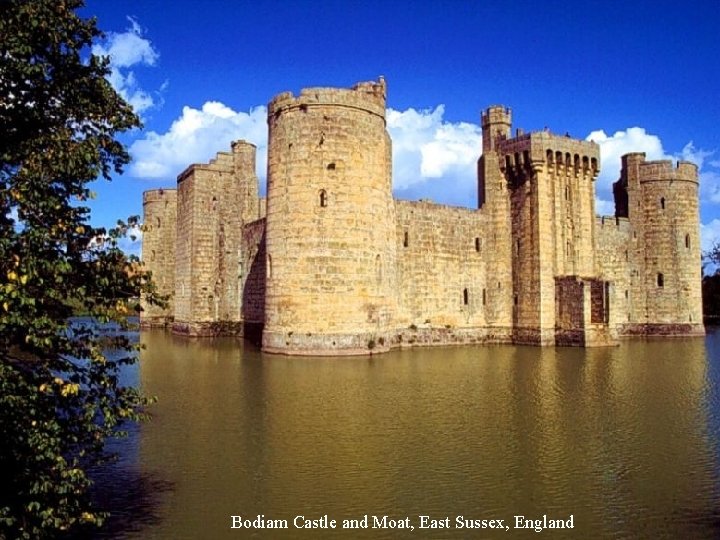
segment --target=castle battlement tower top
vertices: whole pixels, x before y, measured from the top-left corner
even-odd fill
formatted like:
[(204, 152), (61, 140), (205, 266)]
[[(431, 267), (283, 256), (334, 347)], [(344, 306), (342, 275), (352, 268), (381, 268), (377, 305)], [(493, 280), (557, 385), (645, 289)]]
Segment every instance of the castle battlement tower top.
[(512, 114), (511, 109), (501, 105), (493, 105), (481, 112), (481, 123), (483, 140), (482, 142), (483, 152), (495, 150), (498, 143), (503, 140), (507, 139), (510, 135), (512, 120)]
[(275, 118), (285, 111), (298, 108), (303, 111), (311, 107), (322, 106), (345, 107), (369, 112), (385, 119), (386, 97), (386, 82), (381, 76), (378, 81), (361, 82), (348, 89), (344, 88), (336, 88), (316, 87), (302, 89), (298, 97), (294, 96), (292, 92), (284, 92), (274, 97), (268, 104), (268, 123), (272, 123)]
[(660, 160), (646, 161), (646, 154), (642, 152), (636, 153), (629, 153), (622, 156), (622, 167), (621, 178), (626, 180), (624, 182), (632, 184), (636, 179), (640, 182), (665, 181), (680, 181), (698, 184), (698, 169), (697, 165), (691, 162), (682, 160), (675, 162), (671, 160)]

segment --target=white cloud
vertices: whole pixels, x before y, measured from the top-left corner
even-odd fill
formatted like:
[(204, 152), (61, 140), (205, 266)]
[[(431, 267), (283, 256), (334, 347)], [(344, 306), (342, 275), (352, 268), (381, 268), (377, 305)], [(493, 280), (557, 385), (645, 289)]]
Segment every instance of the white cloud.
[(720, 219), (715, 218), (708, 223), (700, 225), (701, 248), (703, 252), (708, 251), (716, 241), (720, 240)]
[(135, 73), (127, 68), (138, 65), (149, 66), (155, 66), (160, 54), (155, 50), (150, 41), (143, 37), (143, 31), (135, 19), (128, 17), (131, 26), (124, 33), (108, 33), (108, 37), (103, 43), (94, 45), (92, 49), (93, 55), (110, 56), (110, 64), (111, 72), (108, 79), (117, 92), (139, 113), (144, 111), (157, 104), (154, 97), (148, 92), (139, 87)]
[(446, 189), (451, 190), (462, 184), (462, 192), (476, 185), (476, 163), (481, 151), (481, 132), (479, 126), (463, 122), (453, 123), (443, 120), (444, 106), (440, 105), (433, 110), (417, 110), (410, 108), (403, 111), (387, 110), (387, 127), (392, 139), (393, 147), (393, 185), (395, 189), (410, 195), (409, 191), (419, 190), (429, 179), (444, 184)]
[[(597, 212), (600, 213), (601, 207), (605, 211), (606, 205), (599, 204), (600, 200), (613, 200), (612, 193), (612, 184), (619, 178), (621, 167), (621, 156), (627, 153), (636, 152), (645, 152), (647, 160), (672, 159), (672, 156), (666, 155), (663, 149), (661, 140), (657, 136), (647, 133), (645, 129), (640, 127), (631, 127), (624, 131), (618, 131), (609, 137), (603, 130), (593, 131), (585, 139), (595, 141), (600, 147), (601, 170), (596, 182)], [(614, 213), (614, 204), (612, 208), (610, 214)]]
[(707, 170), (699, 172), (700, 189), (701, 201), (707, 201), (713, 203), (720, 203), (720, 172), (715, 170)]
[[(394, 188), (406, 197), (414, 198), (433, 194), (441, 202), (471, 205), (474, 201), (473, 193), (476, 183), (476, 162), (481, 149), (480, 127), (467, 123), (451, 123), (443, 120), (444, 109), (442, 105), (432, 110), (418, 111), (411, 109), (402, 111), (387, 110), (388, 128), (392, 138)], [(266, 107), (262, 106), (255, 107), (248, 113), (236, 111), (221, 102), (208, 101), (200, 109), (184, 106), (181, 116), (175, 120), (166, 133), (150, 132), (132, 144), (130, 150), (134, 160), (129, 173), (140, 178), (173, 178), (190, 164), (207, 162), (216, 152), (229, 149), (231, 140), (244, 139), (258, 146), (257, 161), (257, 176), (264, 180), (266, 173), (267, 145)]]
[(595, 202), (595, 214), (605, 216), (614, 215), (615, 211), (615, 207), (614, 200), (609, 200), (596, 197)]
[(152, 131), (146, 133), (145, 137), (132, 143), (130, 150), (133, 160), (129, 171), (133, 176), (143, 178), (174, 178), (192, 163), (207, 163), (218, 151), (229, 151), (231, 141), (242, 139), (257, 145), (257, 176), (265, 178), (267, 143), (266, 107), (262, 106), (251, 109), (249, 113), (235, 111), (222, 103), (215, 101), (208, 101), (199, 110), (185, 105), (180, 117), (173, 122), (168, 131), (162, 134)]
[(677, 157), (694, 163), (698, 166), (699, 170), (700, 194), (701, 201), (713, 203), (720, 203), (720, 169), (720, 162), (716, 160), (706, 160), (717, 152), (698, 149), (696, 149), (691, 140), (683, 149)]

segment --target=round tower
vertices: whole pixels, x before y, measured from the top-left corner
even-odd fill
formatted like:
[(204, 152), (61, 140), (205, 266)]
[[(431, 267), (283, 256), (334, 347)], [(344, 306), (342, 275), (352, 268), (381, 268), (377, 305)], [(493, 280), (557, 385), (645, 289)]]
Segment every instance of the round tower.
[(297, 98), (288, 92), (276, 96), (268, 105), (269, 140), (266, 239), (266, 295), (263, 350), (276, 353), (319, 355), (365, 354), (388, 349), (395, 304), (395, 215), (391, 189), (391, 143), (385, 127), (386, 86), (384, 80), (376, 82), (359, 83), (350, 89), (320, 88), (304, 89)]
[[(699, 228), (698, 172), (695, 164), (679, 161), (675, 167), (671, 161), (651, 161), (638, 164), (640, 195), (636, 207), (643, 220), (637, 229), (642, 232), (644, 263), (639, 279), (646, 292), (646, 319), (648, 333), (673, 334), (703, 333), (701, 289), (701, 256)], [(630, 208), (630, 215), (633, 215), (634, 208)]]
[(510, 137), (512, 121), (512, 116), (511, 109), (501, 105), (493, 105), (481, 112), (481, 122), (483, 141), (483, 152), (491, 151), (496, 149), (498, 141), (504, 140)]
[(174, 292), (177, 191), (173, 189), (146, 190), (143, 194), (143, 228), (142, 259), (145, 270), (150, 271), (158, 294), (169, 297), (168, 304), (165, 308), (148, 304), (143, 296), (141, 300), (141, 325), (146, 326), (164, 326), (172, 322), (174, 315), (172, 296)]

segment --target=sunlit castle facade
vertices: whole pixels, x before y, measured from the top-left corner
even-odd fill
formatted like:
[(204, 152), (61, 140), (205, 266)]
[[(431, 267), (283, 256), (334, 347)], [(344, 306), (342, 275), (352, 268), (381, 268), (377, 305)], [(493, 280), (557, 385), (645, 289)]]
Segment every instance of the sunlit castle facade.
[(347, 89), (315, 88), (277, 95), (268, 105), (267, 198), (260, 198), (255, 170), (255, 145), (239, 140), (206, 164), (193, 164), (178, 176), (176, 188), (145, 191), (143, 260), (161, 293), (171, 296), (167, 308), (144, 305), (143, 326), (168, 326), (173, 332), (192, 336), (243, 335), (260, 340), (264, 351), (292, 355), (343, 355), (376, 353), (399, 347), (481, 343), (594, 346), (613, 345), (623, 336), (703, 335), (697, 167), (689, 162), (646, 161), (644, 153), (623, 155), (621, 176), (614, 185), (615, 216), (595, 216), (594, 181), (600, 169), (598, 145), (545, 131), (511, 135), (511, 110), (493, 105), (481, 113), (482, 149), (478, 149), (478, 209), (464, 208), (392, 198), (392, 143), (386, 128), (386, 85), (383, 78)]

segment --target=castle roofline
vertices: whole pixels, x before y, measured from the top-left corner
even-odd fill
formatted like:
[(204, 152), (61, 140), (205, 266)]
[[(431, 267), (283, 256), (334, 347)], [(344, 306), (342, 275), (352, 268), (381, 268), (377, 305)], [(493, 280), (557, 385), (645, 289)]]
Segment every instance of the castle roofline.
[(640, 178), (640, 182), (663, 181), (685, 181), (698, 183), (698, 168), (696, 164), (688, 161), (682, 160), (675, 161), (671, 160), (654, 160), (652, 161), (640, 161), (639, 166), (642, 171)]
[(588, 164), (597, 172), (599, 170), (600, 152), (599, 145), (595, 142), (572, 138), (568, 135), (562, 135), (554, 134), (546, 130), (519, 134), (515, 137), (498, 141), (498, 153), (508, 155), (527, 154), (527, 159), (534, 162), (548, 161), (565, 163), (569, 161), (574, 163), (576, 159), (582, 161), (586, 159)]
[(386, 84), (384, 78), (380, 77), (377, 81), (358, 82), (350, 88), (324, 87), (313, 87), (301, 89), (299, 96), (295, 96), (292, 92), (284, 92), (277, 95), (268, 103), (268, 116), (269, 120), (275, 115), (287, 110), (299, 108), (305, 110), (310, 107), (321, 106), (336, 106), (353, 108), (363, 110), (379, 116), (385, 119), (386, 95)]
[(173, 199), (177, 194), (177, 190), (174, 188), (160, 188), (158, 189), (147, 190), (143, 192), (143, 204), (145, 204), (162, 200), (168, 197)]

